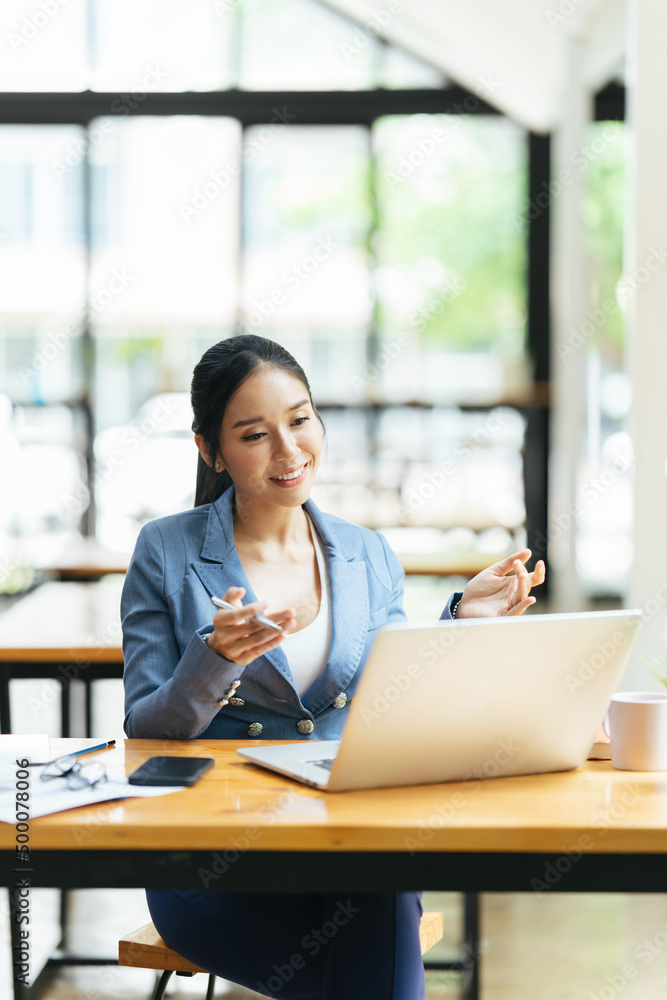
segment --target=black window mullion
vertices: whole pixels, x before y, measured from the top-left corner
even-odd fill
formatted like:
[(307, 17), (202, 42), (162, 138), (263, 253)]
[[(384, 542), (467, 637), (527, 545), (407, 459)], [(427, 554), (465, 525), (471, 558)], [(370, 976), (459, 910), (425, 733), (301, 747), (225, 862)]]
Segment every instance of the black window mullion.
[(128, 95), (123, 92), (53, 92), (0, 93), (0, 124), (88, 124), (93, 118), (114, 115), (192, 115), (236, 117), (245, 125), (265, 124), (271, 121), (276, 109), (285, 107), (299, 124), (328, 124), (369, 125), (381, 115), (455, 113), (462, 111), (467, 97), (470, 108), (466, 113), (496, 115), (501, 112), (460, 86), (448, 86), (440, 89), (345, 91), (299, 91), (269, 92), (230, 90), (221, 91), (147, 92), (131, 107), (122, 100)]
[[(0, 124), (87, 124), (95, 117), (107, 117), (115, 101), (123, 114), (154, 115), (196, 115), (236, 117), (244, 124), (265, 124), (271, 120), (275, 107), (285, 105), (301, 124), (370, 124), (381, 115), (430, 114), (456, 114), (464, 110), (466, 114), (497, 115), (500, 111), (462, 87), (450, 85), (442, 88), (353, 91), (314, 91), (265, 92), (233, 90), (201, 92), (146, 92), (133, 109), (122, 103), (123, 92), (0, 92)], [(609, 85), (596, 96), (596, 120), (625, 119), (625, 89), (618, 85)], [(474, 98), (464, 107), (465, 98)]]
[(550, 136), (529, 133), (527, 138), (528, 148), (528, 204), (540, 206), (539, 213), (530, 212), (526, 213), (527, 269), (527, 344), (533, 363), (533, 384), (534, 398), (529, 406), (523, 409), (526, 425), (523, 461), (524, 490), (526, 513), (527, 545), (533, 552), (534, 560), (544, 559), (547, 569), (544, 591), (548, 594), (549, 580), (546, 540), (548, 527), (548, 467), (550, 443), (549, 397), (551, 333), (550, 328), (550, 169)]

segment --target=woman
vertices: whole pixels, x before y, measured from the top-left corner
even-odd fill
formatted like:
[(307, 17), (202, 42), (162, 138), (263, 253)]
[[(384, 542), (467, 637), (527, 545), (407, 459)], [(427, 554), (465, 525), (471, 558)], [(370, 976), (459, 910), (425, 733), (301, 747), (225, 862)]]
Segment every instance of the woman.
[[(279, 345), (253, 334), (226, 339), (208, 350), (195, 368), (192, 383), (195, 440), (199, 453), (195, 508), (148, 523), (140, 533), (122, 594), (127, 734), (130, 738), (339, 739), (360, 673), (376, 633), (387, 622), (403, 620), (403, 569), (382, 535), (321, 512), (309, 497), (321, 457), (322, 435), (306, 375), (293, 357)], [(167, 943), (190, 960), (224, 978), (272, 996), (294, 1000), (376, 998), (380, 1000), (420, 1000), (425, 994), (419, 944), (421, 893), (349, 894), (258, 894), (147, 891), (152, 920)], [(440, 618), (520, 614), (536, 600), (528, 592), (545, 578), (542, 562), (529, 574), (523, 565), (531, 553), (524, 549), (483, 572), (450, 599)], [(336, 935), (315, 949), (317, 927), (337, 926)], [(250, 619), (261, 611), (283, 626), (283, 634)], [(210, 596), (220, 595), (239, 609), (213, 611)], [(343, 904), (350, 919), (339, 918)]]

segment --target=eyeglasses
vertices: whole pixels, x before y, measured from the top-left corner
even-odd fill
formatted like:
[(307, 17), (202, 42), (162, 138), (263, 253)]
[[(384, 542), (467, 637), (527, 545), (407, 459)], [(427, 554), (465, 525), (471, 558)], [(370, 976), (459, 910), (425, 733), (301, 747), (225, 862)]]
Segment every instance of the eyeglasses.
[(63, 777), (67, 778), (67, 788), (74, 790), (86, 787), (95, 787), (98, 783), (108, 781), (108, 776), (103, 766), (98, 762), (91, 762), (83, 764), (78, 760), (75, 754), (69, 754), (56, 759), (47, 764), (40, 776), (41, 781), (47, 781)]

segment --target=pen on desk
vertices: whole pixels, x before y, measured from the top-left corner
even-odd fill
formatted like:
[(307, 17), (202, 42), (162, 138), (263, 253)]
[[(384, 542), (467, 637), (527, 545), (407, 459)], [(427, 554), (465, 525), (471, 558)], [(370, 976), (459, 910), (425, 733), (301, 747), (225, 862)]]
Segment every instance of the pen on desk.
[(78, 751), (74, 751), (74, 755), (78, 756), (101, 749), (115, 746), (117, 740), (113, 739), (112, 740), (90, 747)]
[[(98, 750), (106, 748), (113, 748), (117, 742), (113, 738), (112, 740), (102, 743), (77, 751), (72, 752), (71, 756), (78, 756)], [(45, 762), (32, 762), (26, 765), (30, 767), (41, 766), (45, 766), (54, 762), (52, 761)], [(65, 754), (60, 756), (69, 756)]]
[[(263, 625), (271, 627), (282, 633), (283, 628), (263, 614), (258, 614), (260, 615), (253, 616), (251, 620), (258, 622)], [(239, 607), (216, 596), (212, 596), (211, 601), (216, 607), (228, 610), (239, 610)]]

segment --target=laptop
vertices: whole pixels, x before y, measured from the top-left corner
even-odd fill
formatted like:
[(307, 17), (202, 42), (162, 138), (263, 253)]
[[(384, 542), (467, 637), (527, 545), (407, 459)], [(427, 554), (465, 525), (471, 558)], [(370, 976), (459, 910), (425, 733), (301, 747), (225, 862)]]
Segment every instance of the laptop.
[(460, 620), (430, 624), (399, 623), (386, 626), (377, 635), (351, 702), (341, 740), (305, 742), (236, 750), (244, 759), (317, 788), (333, 792), (570, 770), (584, 763), (626, 664), (643, 615), (637, 609)]

